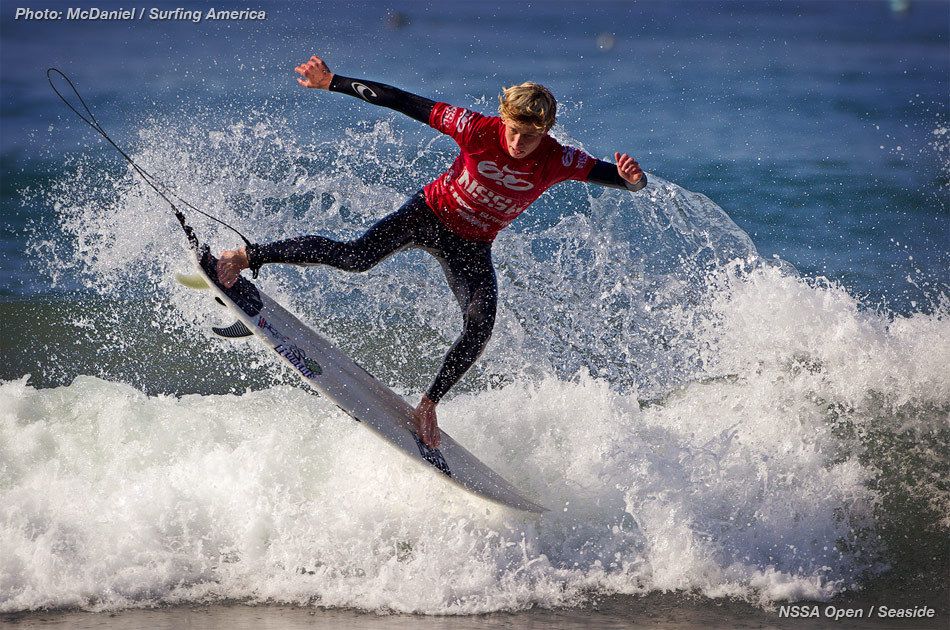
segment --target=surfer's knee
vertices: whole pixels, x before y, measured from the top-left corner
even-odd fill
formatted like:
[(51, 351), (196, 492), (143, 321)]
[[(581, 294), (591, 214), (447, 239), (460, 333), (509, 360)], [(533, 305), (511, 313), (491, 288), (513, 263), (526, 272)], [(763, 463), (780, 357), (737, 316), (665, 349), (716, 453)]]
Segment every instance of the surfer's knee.
[(492, 334), (496, 316), (497, 304), (495, 300), (487, 299), (485, 300), (474, 300), (466, 310), (464, 318), (464, 334), (483, 346), (487, 343)]

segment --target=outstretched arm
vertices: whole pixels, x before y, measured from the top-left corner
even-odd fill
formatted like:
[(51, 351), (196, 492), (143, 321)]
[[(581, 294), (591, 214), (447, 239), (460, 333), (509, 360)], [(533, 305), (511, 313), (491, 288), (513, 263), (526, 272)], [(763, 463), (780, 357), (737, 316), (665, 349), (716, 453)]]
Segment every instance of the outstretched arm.
[(390, 108), (400, 112), (424, 124), (428, 124), (431, 112), (436, 102), (385, 84), (359, 79), (353, 79), (332, 73), (323, 60), (313, 55), (309, 61), (299, 66), (294, 70), (304, 78), (298, 78), (298, 83), (304, 87), (329, 90), (354, 96), (373, 104)]
[(640, 190), (647, 185), (647, 178), (635, 160), (626, 154), (621, 154), (615, 152), (616, 165), (604, 161), (598, 160), (590, 172), (586, 181), (604, 186), (635, 191)]

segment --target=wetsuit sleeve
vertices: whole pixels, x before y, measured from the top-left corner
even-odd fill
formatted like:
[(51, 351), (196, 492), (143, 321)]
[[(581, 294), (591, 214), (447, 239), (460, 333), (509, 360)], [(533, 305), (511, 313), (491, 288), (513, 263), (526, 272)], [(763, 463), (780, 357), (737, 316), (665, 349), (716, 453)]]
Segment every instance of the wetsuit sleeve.
[(372, 104), (390, 108), (400, 112), (424, 124), (428, 124), (430, 115), (436, 103), (431, 100), (399, 89), (385, 84), (359, 79), (354, 79), (335, 74), (329, 87), (329, 91), (344, 93), (361, 99)]
[(248, 268), (256, 275), (264, 264), (279, 263), (284, 263), (301, 265), (316, 264), (315, 257), (321, 250), (320, 246), (326, 239), (316, 236), (303, 236), (270, 243), (253, 243), (246, 246), (245, 251), (248, 261)]
[(640, 190), (646, 187), (647, 183), (647, 177), (645, 172), (636, 183), (631, 183), (621, 177), (615, 164), (607, 162), (601, 160), (597, 160), (585, 181), (607, 187), (636, 191)]

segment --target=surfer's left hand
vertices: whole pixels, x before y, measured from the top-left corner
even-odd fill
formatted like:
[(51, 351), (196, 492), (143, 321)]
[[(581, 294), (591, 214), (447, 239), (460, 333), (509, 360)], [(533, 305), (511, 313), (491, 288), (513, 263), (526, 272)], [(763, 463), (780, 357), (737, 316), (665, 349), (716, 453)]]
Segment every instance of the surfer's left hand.
[(618, 151), (615, 156), (618, 172), (623, 179), (633, 184), (637, 183), (642, 178), (643, 173), (638, 164), (635, 160), (625, 153), (621, 155)]
[(249, 267), (248, 259), (245, 250), (241, 249), (222, 252), (217, 262), (217, 269), (218, 281), (228, 289), (235, 284), (242, 270)]

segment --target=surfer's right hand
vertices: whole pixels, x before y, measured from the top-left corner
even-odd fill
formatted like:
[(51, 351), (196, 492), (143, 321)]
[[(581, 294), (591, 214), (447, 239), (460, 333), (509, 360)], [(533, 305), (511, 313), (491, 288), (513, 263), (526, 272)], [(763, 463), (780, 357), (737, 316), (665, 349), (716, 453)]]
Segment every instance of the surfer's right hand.
[(334, 75), (328, 68), (324, 61), (316, 56), (312, 56), (309, 61), (299, 65), (295, 69), (296, 72), (303, 75), (304, 79), (298, 78), (298, 83), (304, 87), (322, 89), (329, 89), (330, 84)]
[(242, 270), (248, 268), (249, 264), (245, 249), (241, 249), (222, 252), (217, 262), (217, 269), (218, 281), (228, 289), (235, 284)]

